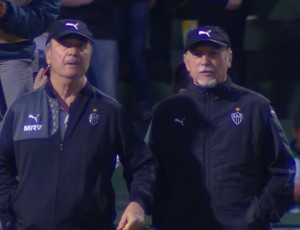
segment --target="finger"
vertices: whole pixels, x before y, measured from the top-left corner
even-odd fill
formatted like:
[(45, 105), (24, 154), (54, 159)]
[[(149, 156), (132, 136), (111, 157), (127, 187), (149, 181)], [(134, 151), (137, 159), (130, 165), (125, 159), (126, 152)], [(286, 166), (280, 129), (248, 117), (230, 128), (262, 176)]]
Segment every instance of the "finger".
[(122, 216), (120, 221), (117, 227), (117, 230), (123, 230), (127, 223), (127, 221), (125, 217), (123, 216)]
[(46, 69), (42, 67), (38, 72), (38, 73), (35, 78), (33, 85), (33, 89), (36, 89), (44, 85), (47, 81), (47, 75), (45, 75), (46, 71), (47, 71), (49, 67), (49, 65)]
[(37, 81), (38, 80), (42, 79), (45, 68), (43, 67), (41, 68), (40, 68), (36, 76)]

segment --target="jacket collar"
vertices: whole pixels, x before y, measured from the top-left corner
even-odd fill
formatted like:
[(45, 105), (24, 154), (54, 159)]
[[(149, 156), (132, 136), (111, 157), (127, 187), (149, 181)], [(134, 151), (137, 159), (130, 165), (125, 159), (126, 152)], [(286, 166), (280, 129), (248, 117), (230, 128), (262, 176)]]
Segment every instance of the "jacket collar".
[(232, 84), (232, 82), (230, 78), (228, 77), (226, 81), (220, 84), (219, 84), (212, 88), (206, 88), (193, 84), (192, 82), (188, 85), (187, 89), (191, 94), (195, 94), (196, 96), (211, 95), (219, 95), (229, 91), (229, 89)]
[[(53, 98), (57, 98), (56, 97), (54, 93), (54, 89), (52, 85), (50, 80), (48, 80), (45, 85), (45, 90), (48, 96)], [(93, 92), (92, 88), (93, 88), (91, 84), (87, 81), (87, 82), (80, 92), (78, 96), (81, 95), (88, 95)]]

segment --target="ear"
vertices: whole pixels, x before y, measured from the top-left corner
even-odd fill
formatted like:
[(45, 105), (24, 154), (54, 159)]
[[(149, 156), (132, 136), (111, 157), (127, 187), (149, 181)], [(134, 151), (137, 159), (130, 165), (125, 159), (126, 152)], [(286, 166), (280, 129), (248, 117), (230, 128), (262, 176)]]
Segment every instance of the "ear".
[(232, 56), (232, 51), (230, 50), (228, 50), (227, 55), (226, 62), (227, 60), (228, 68), (231, 68), (232, 64), (233, 54)]
[(51, 55), (49, 48), (47, 49), (45, 49), (45, 59), (47, 64), (50, 65), (51, 64), (51, 60), (50, 62), (51, 59), (50, 60)]
[(189, 72), (190, 70), (188, 63), (188, 58), (186, 52), (183, 56), (183, 61), (185, 65), (187, 71)]

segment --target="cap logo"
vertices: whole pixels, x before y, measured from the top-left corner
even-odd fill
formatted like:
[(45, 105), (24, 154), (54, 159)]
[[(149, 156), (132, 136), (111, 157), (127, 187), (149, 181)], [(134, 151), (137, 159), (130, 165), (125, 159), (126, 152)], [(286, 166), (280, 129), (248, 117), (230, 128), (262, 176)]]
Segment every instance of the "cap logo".
[(66, 23), (66, 26), (71, 26), (75, 28), (77, 31), (78, 29), (78, 27), (79, 23), (73, 24), (75, 23)]
[(205, 31), (199, 31), (198, 34), (199, 35), (205, 34), (206, 36), (210, 37), (210, 33), (213, 31), (209, 30), (207, 32)]

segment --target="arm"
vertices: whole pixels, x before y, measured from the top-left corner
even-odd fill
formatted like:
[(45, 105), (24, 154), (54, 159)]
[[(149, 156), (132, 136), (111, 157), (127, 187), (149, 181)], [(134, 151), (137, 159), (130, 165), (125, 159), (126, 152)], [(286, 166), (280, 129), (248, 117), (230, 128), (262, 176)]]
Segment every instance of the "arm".
[(15, 191), (18, 185), (18, 181), (16, 179), (16, 167), (15, 163), (13, 146), (14, 146), (12, 135), (12, 129), (13, 125), (12, 124), (13, 118), (11, 110), (9, 110), (6, 115), (3, 121), (3, 126), (0, 133), (0, 211), (5, 214), (10, 212), (10, 204), (13, 197)]
[(295, 172), (295, 166), (290, 147), (283, 130), (273, 109), (271, 108), (266, 113), (268, 114), (267, 121), (267, 127), (264, 146), (263, 147), (262, 152), (268, 174), (268, 179), (265, 186), (262, 191), (262, 193), (259, 197), (259, 206), (260, 210), (256, 213), (262, 213), (263, 217), (262, 218), (267, 222), (278, 222), (280, 218), (287, 210), (293, 199), (293, 183)]
[(151, 151), (140, 137), (134, 125), (130, 119), (128, 114), (122, 109), (119, 119), (119, 127), (120, 139), (122, 144), (122, 148), (119, 152), (120, 160), (124, 168), (124, 172), (123, 176), (126, 181), (129, 192), (129, 200), (130, 202), (125, 211), (121, 219), (118, 229), (128, 229), (133, 229), (134, 226), (142, 227), (144, 220), (144, 213), (150, 214), (150, 205), (153, 198), (153, 186), (155, 178), (155, 171), (156, 161)]
[(2, 18), (0, 12), (0, 27), (7, 33), (14, 34), (14, 35), (28, 39), (32, 39), (36, 37), (45, 32), (46, 28), (53, 22), (57, 19), (60, 9), (60, 0), (33, 0), (27, 5), (19, 6), (10, 2), (5, 2), (5, 13)]
[(163, 138), (158, 137), (160, 133), (159, 127), (162, 128), (157, 124), (163, 124), (157, 121), (159, 116), (157, 115), (155, 110), (154, 110), (151, 123), (148, 128), (145, 138), (146, 142), (152, 151), (156, 158), (159, 163), (156, 172), (155, 189), (152, 207), (151, 206), (152, 216), (152, 222), (153, 226), (163, 226), (163, 221), (161, 217), (165, 215), (166, 206), (170, 203), (170, 189), (168, 185), (168, 181), (166, 177), (165, 169), (166, 167), (163, 160), (165, 155), (166, 151), (162, 150), (161, 146), (168, 145), (166, 142), (162, 145), (159, 143)]

